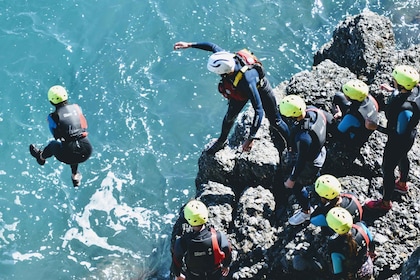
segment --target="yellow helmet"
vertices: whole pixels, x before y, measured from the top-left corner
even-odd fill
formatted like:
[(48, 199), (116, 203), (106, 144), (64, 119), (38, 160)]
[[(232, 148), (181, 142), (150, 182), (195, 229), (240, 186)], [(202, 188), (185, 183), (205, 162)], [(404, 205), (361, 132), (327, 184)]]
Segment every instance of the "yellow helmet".
[(192, 200), (188, 202), (184, 208), (184, 216), (188, 223), (192, 226), (199, 226), (205, 224), (208, 220), (208, 210), (204, 203), (198, 200)]
[(419, 74), (415, 68), (411, 66), (407, 65), (399, 65), (394, 68), (392, 75), (393, 77), (399, 85), (403, 87), (407, 90), (410, 90), (414, 88), (419, 81)]
[(339, 234), (344, 234), (349, 232), (352, 227), (353, 223), (353, 219), (350, 213), (345, 209), (341, 207), (335, 207), (331, 209), (330, 209), (327, 214), (326, 216), (326, 220), (329, 227)]
[(50, 88), (48, 92), (48, 99), (51, 103), (55, 105), (65, 101), (68, 100), (68, 96), (67, 92), (65, 88), (59, 85), (55, 85)]
[(341, 190), (341, 185), (337, 178), (331, 175), (326, 174), (321, 176), (316, 180), (315, 185), (315, 190), (318, 195), (323, 198), (330, 200), (335, 198), (340, 194)]
[(282, 99), (279, 106), (280, 112), (280, 113), (286, 117), (299, 117), (303, 115), (306, 110), (306, 106), (305, 102), (300, 96), (296, 95), (288, 95)]
[(360, 102), (364, 100), (368, 96), (369, 92), (369, 88), (367, 84), (366, 85), (363, 81), (356, 79), (354, 79), (349, 81), (342, 86), (342, 89), (345, 95), (352, 100), (355, 100)]

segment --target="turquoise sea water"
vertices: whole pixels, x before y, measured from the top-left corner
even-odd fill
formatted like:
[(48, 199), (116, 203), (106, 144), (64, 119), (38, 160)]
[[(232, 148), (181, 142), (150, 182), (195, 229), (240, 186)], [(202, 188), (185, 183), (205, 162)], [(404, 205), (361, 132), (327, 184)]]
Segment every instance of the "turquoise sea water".
[[(0, 1), (0, 155), (0, 279), (128, 279), (138, 276), (141, 270), (156, 271), (151, 279), (168, 279), (170, 262), (169, 247), (171, 231), (180, 206), (194, 196), (197, 161), (204, 146), (210, 139), (218, 136), (222, 119), (226, 109), (226, 102), (216, 90), (217, 76), (207, 71), (205, 66), (209, 53), (194, 49), (173, 52), (172, 47), (176, 41), (213, 41), (232, 52), (247, 46), (263, 61), (273, 87), (300, 71), (310, 69), (314, 52), (331, 39), (335, 26), (348, 15), (356, 15), (366, 8), (391, 18), (399, 47), (404, 48), (419, 43), (419, 0), (399, 1), (321, 1), (228, 0), (214, 1), (183, 0), (61, 1)], [(70, 101), (81, 105), (89, 123), (89, 137), (94, 147), (93, 157), (79, 167), (83, 177), (82, 186), (74, 190), (71, 184), (69, 167), (51, 158), (42, 168), (28, 153), (28, 144), (46, 145), (51, 138), (45, 117), (53, 109), (46, 99), (47, 88), (55, 84), (65, 85), (70, 93)]]

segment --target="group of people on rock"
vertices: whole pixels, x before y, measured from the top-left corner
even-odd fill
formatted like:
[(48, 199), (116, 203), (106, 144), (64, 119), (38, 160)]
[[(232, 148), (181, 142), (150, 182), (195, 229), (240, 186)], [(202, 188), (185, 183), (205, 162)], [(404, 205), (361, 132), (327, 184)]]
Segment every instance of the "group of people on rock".
[[(407, 155), (414, 142), (420, 117), (419, 74), (411, 65), (397, 65), (392, 72), (393, 86), (383, 84), (381, 88), (392, 93), (388, 99), (385, 111), (387, 122), (386, 128), (379, 125), (379, 107), (374, 97), (370, 95), (368, 85), (357, 79), (351, 79), (342, 86), (342, 92), (336, 93), (333, 99), (334, 108), (329, 112), (306, 104), (303, 98), (297, 95), (286, 95), (278, 105), (261, 63), (253, 54), (246, 50), (231, 53), (213, 43), (207, 42), (195, 43), (181, 41), (174, 44), (174, 50), (194, 48), (212, 52), (207, 64), (207, 69), (221, 76), (218, 89), (221, 94), (228, 99), (228, 109), (223, 121), (221, 133), (218, 139), (205, 151), (209, 154), (214, 154), (226, 145), (229, 133), (238, 115), (249, 100), (255, 112), (248, 136), (242, 144), (243, 151), (249, 151), (252, 147), (264, 115), (269, 119), (274, 141), (281, 156), (284, 150), (290, 166), (290, 171), (283, 183), (285, 189), (291, 189), (301, 208), (288, 221), (290, 225), (298, 225), (308, 221), (326, 231), (337, 235), (329, 244), (333, 275), (338, 279), (369, 279), (373, 274), (372, 253), (372, 235), (362, 220), (363, 206), (354, 194), (342, 192), (339, 180), (330, 174), (320, 175), (327, 153), (325, 146), (329, 132), (338, 141), (360, 148), (368, 139), (374, 130), (378, 129), (388, 136), (383, 156), (383, 199), (365, 201), (364, 207), (373, 210), (389, 211), (392, 207), (392, 201), (394, 190), (405, 194), (408, 190), (408, 177), (410, 165)], [(173, 257), (172, 270), (177, 280), (206, 279), (222, 279), (228, 275), (231, 258), (231, 248), (224, 234), (220, 232), (215, 233), (211, 226), (206, 226), (208, 211), (205, 205), (195, 198), (184, 206), (184, 217), (194, 230), (177, 239), (172, 249)], [(314, 208), (311, 204), (307, 186), (313, 184), (321, 203)], [(400, 175), (395, 181), (394, 172), (398, 165)]]

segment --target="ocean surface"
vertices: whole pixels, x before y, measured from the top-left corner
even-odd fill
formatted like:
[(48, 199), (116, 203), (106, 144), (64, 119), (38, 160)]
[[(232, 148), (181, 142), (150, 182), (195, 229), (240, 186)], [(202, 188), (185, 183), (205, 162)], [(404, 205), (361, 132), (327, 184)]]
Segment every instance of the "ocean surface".
[[(0, 279), (137, 279), (150, 272), (148, 279), (169, 279), (170, 253), (170, 235), (181, 206), (196, 194), (194, 182), (198, 170), (197, 161), (205, 145), (218, 135), (227, 104), (216, 88), (218, 77), (205, 69), (209, 53), (195, 49), (173, 51), (173, 44), (178, 41), (213, 41), (231, 52), (247, 47), (264, 62), (271, 85), (275, 86), (298, 72), (310, 69), (314, 52), (331, 39), (335, 27), (348, 15), (355, 15), (367, 9), (389, 17), (393, 24), (398, 47), (403, 49), (419, 42), (420, 0), (332, 1), (217, 0), (213, 1), (185, 0), (135, 0), (10, 1), (0, 0), (0, 239)], [(45, 166), (39, 166), (29, 154), (27, 146), (31, 143), (45, 147), (51, 137), (45, 117), (53, 110), (47, 99), (47, 90), (56, 83), (68, 88), (70, 102), (81, 105), (89, 124), (89, 137), (94, 148), (92, 158), (78, 167), (84, 178), (79, 188), (72, 187), (70, 168), (51, 157)]]

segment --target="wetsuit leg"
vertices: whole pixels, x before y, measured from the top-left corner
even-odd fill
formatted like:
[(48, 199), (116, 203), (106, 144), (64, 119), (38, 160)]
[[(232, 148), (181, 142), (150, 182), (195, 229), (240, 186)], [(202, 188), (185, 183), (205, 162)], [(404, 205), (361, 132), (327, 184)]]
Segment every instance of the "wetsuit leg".
[(54, 140), (50, 142), (49, 143), (45, 148), (42, 153), (42, 157), (45, 159), (60, 154), (62, 147), (62, 143), (59, 141)]
[(407, 164), (408, 159), (407, 156), (408, 151), (411, 149), (412, 144), (411, 140), (408, 144), (406, 141), (400, 141), (389, 137), (384, 150), (383, 159), (383, 167), (382, 165), (383, 173), (383, 200), (388, 201), (392, 200), (394, 190), (395, 186), (395, 177), (394, 173), (395, 169), (398, 165), (403, 169), (401, 171), (408, 175), (407, 171), (409, 167), (409, 163)]
[(271, 128), (273, 128), (276, 133), (279, 137), (278, 141), (282, 141), (284, 143), (276, 143), (280, 152), (289, 145), (287, 143), (289, 139), (289, 129), (287, 125), (283, 119), (282, 119), (279, 111), (277, 102), (274, 95), (271, 87), (268, 81), (265, 81), (264, 86), (259, 89), (260, 96), (265, 114), (270, 123)]
[(224, 142), (228, 137), (230, 131), (235, 122), (236, 118), (247, 102), (248, 101), (240, 101), (232, 100), (233, 99), (229, 100), (228, 110), (223, 120), (221, 133), (219, 139), (219, 141)]

